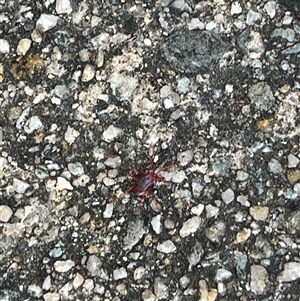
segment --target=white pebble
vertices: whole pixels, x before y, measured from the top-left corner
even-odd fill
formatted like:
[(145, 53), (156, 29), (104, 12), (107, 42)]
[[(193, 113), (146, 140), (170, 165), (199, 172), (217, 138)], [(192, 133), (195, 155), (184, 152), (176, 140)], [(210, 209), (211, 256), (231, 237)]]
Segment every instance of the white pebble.
[(111, 142), (120, 135), (123, 131), (122, 129), (118, 128), (113, 125), (111, 125), (103, 132), (102, 136), (104, 141), (109, 143), (110, 142)]
[(270, 1), (266, 3), (264, 7), (264, 8), (271, 19), (274, 18), (274, 17), (276, 13), (276, 1)]
[(54, 267), (57, 272), (61, 272), (60, 273), (69, 271), (71, 268), (75, 266), (75, 265), (74, 261), (70, 260), (65, 260), (67, 261), (57, 261), (54, 263)]
[(267, 219), (269, 211), (269, 209), (268, 207), (260, 206), (254, 206), (250, 208), (250, 214), (255, 220), (259, 221), (263, 221)]
[(193, 217), (184, 222), (182, 227), (179, 232), (179, 233), (181, 237), (185, 237), (197, 231), (201, 224), (202, 224), (202, 220), (200, 217), (196, 216)]
[(234, 199), (234, 193), (232, 189), (230, 188), (229, 188), (223, 192), (222, 195), (222, 200), (223, 200), (225, 204), (227, 204), (231, 203)]
[(167, 240), (160, 244), (158, 244), (157, 249), (160, 252), (167, 254), (172, 253), (176, 250), (176, 246), (174, 244), (171, 240)]
[(66, 131), (64, 135), (64, 139), (68, 142), (69, 145), (73, 144), (73, 143), (80, 134), (78, 131), (73, 128), (69, 126), (68, 126)]
[(84, 69), (82, 77), (82, 82), (88, 82), (93, 79), (95, 75), (95, 71), (96, 71), (94, 66), (89, 64), (87, 64)]
[(68, 169), (71, 173), (72, 174), (76, 176), (79, 176), (84, 174), (84, 170), (82, 164), (79, 162), (75, 162), (73, 163), (68, 163)]
[(12, 209), (9, 207), (5, 205), (0, 205), (0, 222), (2, 222), (7, 223), (12, 215), (13, 213)]
[(152, 45), (152, 41), (148, 38), (145, 38), (144, 40), (144, 44), (149, 47), (150, 46)]
[(48, 293), (44, 295), (43, 294), (44, 301), (59, 301), (60, 299), (60, 294), (58, 293)]
[(9, 43), (8, 41), (4, 39), (0, 39), (0, 53), (8, 53), (10, 52), (10, 48)]
[(261, 14), (258, 12), (254, 11), (250, 9), (247, 15), (246, 24), (250, 26), (250, 25), (254, 25), (255, 23), (261, 19)]
[(22, 56), (26, 55), (26, 54), (30, 48), (31, 44), (31, 40), (26, 38), (22, 39), (21, 39), (18, 44), (17, 49), (17, 54), (20, 55), (24, 55)]
[(58, 190), (62, 190), (66, 189), (69, 190), (73, 190), (73, 186), (70, 184), (71, 183), (64, 178), (62, 177), (57, 177), (57, 180), (56, 187)]
[(51, 277), (49, 274), (44, 280), (42, 285), (42, 289), (47, 290), (49, 290), (51, 287)]
[(216, 281), (220, 281), (221, 282), (230, 278), (231, 276), (232, 278), (232, 273), (229, 271), (225, 269), (219, 268), (221, 269), (218, 269), (215, 277)]
[(38, 19), (36, 23), (36, 27), (43, 32), (45, 32), (51, 29), (57, 25), (57, 20), (58, 22), (59, 17), (53, 15), (47, 14), (41, 14), (40, 18)]
[(204, 209), (204, 205), (203, 204), (199, 204), (191, 208), (192, 215), (193, 214), (197, 216), (200, 216), (202, 213)]
[(300, 278), (300, 262), (289, 262), (284, 264), (284, 269), (282, 273), (278, 278), (279, 281), (284, 282), (289, 282), (294, 281)]
[(192, 161), (194, 153), (193, 154), (193, 150), (185, 150), (187, 151), (179, 152), (177, 155), (177, 161), (178, 161), (180, 166), (185, 166), (187, 165)]
[(161, 217), (162, 217), (161, 214), (159, 214), (152, 218), (151, 224), (153, 229), (154, 230), (156, 234), (160, 234), (162, 230)]
[(36, 130), (41, 130), (43, 129), (43, 125), (39, 117), (37, 116), (31, 116), (26, 122), (24, 126), (24, 130), (27, 134), (31, 134), (32, 133)]
[(113, 276), (114, 280), (117, 280), (126, 278), (128, 274), (127, 273), (126, 269), (122, 267), (118, 269), (115, 269), (113, 272)]
[(70, 14), (72, 12), (72, 8), (71, 4), (69, 0), (56, 0), (56, 10), (57, 14)]
[(103, 213), (103, 217), (106, 218), (111, 218), (113, 213), (113, 209), (114, 207), (112, 202), (108, 203), (107, 202), (105, 209)]
[(288, 157), (288, 168), (294, 168), (298, 165), (299, 161), (299, 159), (295, 156), (293, 154), (289, 154)]
[(31, 186), (29, 184), (22, 180), (20, 180), (16, 178), (13, 179), (13, 184), (14, 190), (18, 193), (22, 194), (26, 192), (25, 191)]
[(73, 285), (75, 289), (76, 289), (82, 285), (84, 281), (84, 278), (81, 274), (77, 273), (76, 274), (76, 275), (73, 281)]
[(28, 293), (31, 297), (40, 298), (43, 294), (42, 288), (35, 284), (32, 284), (28, 286), (28, 290), (27, 291)]
[(231, 9), (231, 15), (240, 14), (242, 12), (242, 8), (239, 2), (234, 2), (233, 4), (232, 2)]
[(104, 164), (105, 165), (112, 168), (116, 168), (121, 166), (121, 159), (118, 155), (117, 157), (112, 157), (108, 158), (103, 162)]
[(275, 174), (283, 173), (282, 172), (283, 170), (281, 165), (279, 161), (276, 159), (272, 158), (270, 162), (269, 161), (268, 166), (270, 170), (270, 172), (271, 172)]

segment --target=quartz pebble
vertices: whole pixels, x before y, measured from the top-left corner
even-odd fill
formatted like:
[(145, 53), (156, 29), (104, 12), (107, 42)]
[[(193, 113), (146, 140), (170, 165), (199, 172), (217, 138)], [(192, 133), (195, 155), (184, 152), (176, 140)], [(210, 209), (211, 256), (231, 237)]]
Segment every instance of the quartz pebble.
[(87, 64), (84, 69), (83, 71), (82, 78), (82, 82), (88, 82), (92, 80), (94, 78), (96, 70), (95, 71), (95, 67), (89, 64)]
[(40, 298), (43, 294), (42, 288), (35, 284), (32, 284), (28, 286), (28, 290), (27, 291), (28, 293), (31, 297)]
[(70, 14), (72, 11), (72, 7), (70, 1), (71, 0), (56, 0), (56, 10), (57, 14)]
[(84, 174), (84, 170), (82, 164), (79, 162), (75, 162), (73, 163), (68, 163), (68, 169), (71, 173), (72, 174), (76, 176), (79, 176)]
[(4, 222), (4, 223), (8, 222), (11, 217), (13, 213), (12, 209), (8, 206), (4, 205), (0, 205), (0, 222)]
[(278, 280), (282, 282), (289, 282), (294, 281), (300, 278), (300, 262), (289, 262), (284, 264), (284, 269), (281, 275), (279, 277), (278, 275)]
[(169, 291), (168, 293), (168, 288), (160, 277), (158, 277), (154, 279), (154, 293), (156, 296), (158, 300), (163, 299), (168, 299)]
[(58, 293), (47, 293), (43, 295), (44, 301), (60, 301), (60, 294)]
[(110, 142), (111, 142), (120, 135), (123, 131), (122, 129), (118, 128), (113, 125), (111, 125), (104, 131), (102, 136), (104, 141), (109, 143)]
[(120, 156), (116, 156), (118, 157), (111, 157), (106, 159), (103, 163), (107, 166), (111, 168), (116, 168), (121, 166), (121, 160)]
[(127, 274), (128, 275), (126, 270), (124, 270), (126, 269), (122, 267), (118, 269), (115, 269), (113, 272), (113, 276), (114, 280), (117, 280), (127, 278)]
[(299, 161), (299, 159), (295, 156), (293, 154), (289, 154), (288, 157), (288, 168), (294, 168), (298, 165)]
[(56, 16), (48, 14), (41, 14), (40, 18), (38, 19), (36, 23), (36, 27), (43, 32), (45, 32), (51, 29), (56, 26), (59, 18)]
[(112, 201), (111, 203), (107, 203), (105, 209), (103, 213), (103, 217), (106, 218), (111, 218), (113, 213), (113, 209), (114, 207)]
[(231, 15), (240, 14), (242, 12), (242, 8), (239, 2), (234, 2), (233, 4), (232, 2), (231, 9)]
[(74, 261), (70, 260), (65, 260), (67, 261), (57, 261), (54, 263), (54, 267), (56, 271), (61, 273), (69, 271), (69, 270), (75, 266), (75, 265)]
[(80, 134), (78, 131), (68, 125), (67, 129), (64, 135), (65, 140), (67, 141), (69, 145), (72, 145), (77, 138)]
[(179, 232), (180, 236), (183, 237), (189, 236), (191, 234), (197, 231), (201, 225), (202, 221), (202, 220), (200, 217), (196, 216), (194, 216), (183, 223), (182, 227)]
[(265, 4), (264, 8), (267, 13), (271, 19), (275, 17), (276, 13), (276, 1), (269, 1)]
[(177, 155), (177, 161), (178, 161), (180, 166), (185, 166), (190, 163), (193, 158), (193, 151), (191, 150), (185, 150), (187, 151), (179, 152)]
[(86, 266), (88, 271), (88, 274), (91, 276), (97, 276), (102, 265), (102, 261), (95, 255), (90, 255), (92, 256), (89, 256)]
[(37, 130), (41, 130), (43, 129), (43, 125), (39, 117), (37, 116), (31, 116), (26, 122), (24, 126), (24, 131), (28, 134), (30, 134)]
[(162, 231), (162, 227), (161, 218), (162, 218), (161, 214), (157, 214), (159, 215), (154, 216), (151, 221), (151, 225), (156, 234), (160, 234)]
[(273, 158), (272, 158), (270, 162), (268, 164), (269, 168), (272, 173), (277, 174), (282, 173), (283, 170), (281, 165), (279, 161)]
[(58, 190), (62, 190), (66, 189), (68, 190), (72, 190), (74, 189), (70, 182), (64, 178), (62, 177), (57, 177), (57, 180), (56, 187)]
[(255, 220), (259, 221), (263, 221), (267, 219), (269, 211), (269, 209), (268, 207), (258, 206), (254, 206), (250, 208), (250, 214)]
[(22, 55), (25, 56), (27, 52), (30, 48), (31, 44), (31, 41), (32, 40), (24, 38), (26, 39), (21, 39), (18, 44), (17, 49), (17, 51), (18, 55)]
[(10, 49), (10, 46), (8, 41), (4, 39), (0, 39), (0, 53), (9, 53)]
[(234, 199), (235, 196), (233, 190), (230, 188), (229, 188), (223, 192), (222, 195), (222, 200), (223, 200), (225, 204), (227, 204), (231, 203)]
[(229, 271), (225, 269), (218, 269), (215, 277), (216, 281), (219, 281), (223, 282), (223, 281), (228, 279), (232, 277), (232, 273)]
[(268, 279), (268, 275), (267, 271), (264, 266), (258, 265), (252, 265), (251, 268), (251, 277), (250, 286), (251, 292), (255, 293), (253, 294), (261, 295), (265, 293), (267, 289)]
[(143, 220), (136, 220), (138, 221), (133, 221), (128, 224), (127, 231), (123, 241), (123, 248), (125, 251), (130, 250), (135, 246), (145, 233), (145, 230), (143, 226), (144, 225)]
[(21, 180), (14, 178), (13, 180), (13, 184), (14, 190), (18, 193), (22, 194), (26, 192), (26, 190), (31, 186), (28, 183), (22, 180)]
[(157, 249), (159, 252), (166, 253), (166, 254), (173, 253), (176, 249), (176, 247), (172, 241), (168, 240), (160, 244), (158, 244)]

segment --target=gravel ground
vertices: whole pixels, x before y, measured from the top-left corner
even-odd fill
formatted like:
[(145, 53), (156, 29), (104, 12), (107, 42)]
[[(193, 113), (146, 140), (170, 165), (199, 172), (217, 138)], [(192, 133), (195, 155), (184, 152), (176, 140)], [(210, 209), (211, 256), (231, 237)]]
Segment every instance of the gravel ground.
[(193, 1), (189, 0), (129, 1), (62, 0), (24, 1), (0, 0), (0, 262), (0, 301), (33, 300), (55, 301), (62, 300), (145, 300), (197, 300), (202, 301), (225, 300), (299, 300), (300, 290), (300, 146), (299, 142), (300, 78), (300, 5), (298, 0), (267, 1), (263, 0), (236, 1), (230, 0)]

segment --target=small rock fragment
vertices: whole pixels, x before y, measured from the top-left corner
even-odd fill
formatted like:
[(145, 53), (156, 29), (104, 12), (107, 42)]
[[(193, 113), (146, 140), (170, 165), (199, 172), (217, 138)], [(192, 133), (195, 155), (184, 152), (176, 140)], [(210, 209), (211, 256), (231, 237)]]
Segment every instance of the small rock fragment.
[(118, 128), (113, 125), (111, 125), (104, 131), (102, 136), (104, 141), (109, 143), (110, 142), (111, 142), (120, 135), (123, 131), (122, 129)]
[(179, 152), (177, 155), (177, 161), (178, 161), (180, 166), (185, 166), (192, 161), (193, 157), (193, 150), (185, 150), (187, 151)]
[(243, 230), (237, 233), (236, 238), (237, 243), (243, 243), (249, 238), (251, 234), (251, 230), (246, 228), (243, 229)]
[(59, 18), (56, 16), (49, 14), (41, 14), (40, 18), (37, 20), (36, 25), (36, 26), (40, 31), (45, 32), (51, 29), (56, 26)]
[(56, 0), (56, 10), (57, 14), (70, 14), (72, 11), (72, 7), (70, 1), (71, 0)]
[(223, 281), (228, 279), (232, 277), (232, 273), (229, 271), (225, 269), (221, 269), (223, 268), (219, 269), (218, 269), (215, 277), (216, 281), (223, 282)]
[(47, 294), (43, 295), (44, 301), (60, 301), (60, 294), (58, 293), (45, 293)]
[(26, 122), (24, 126), (24, 130), (27, 134), (31, 134), (32, 133), (36, 130), (41, 130), (43, 129), (43, 125), (39, 117), (37, 116), (31, 116)]
[(111, 217), (113, 213), (113, 209), (114, 207), (112, 202), (108, 203), (107, 202), (105, 209), (103, 213), (103, 217), (105, 218), (109, 218)]
[(65, 179), (66, 178), (61, 177), (57, 177), (56, 187), (58, 190), (62, 190), (66, 189), (68, 190), (72, 190), (74, 189), (70, 182)]
[(223, 237), (225, 236), (226, 226), (224, 222), (218, 221), (217, 221), (210, 227), (206, 229), (205, 228), (205, 233), (208, 239), (213, 242), (220, 242)]
[(294, 168), (298, 165), (299, 161), (299, 159), (295, 156), (293, 154), (289, 154), (288, 157), (288, 168)]
[(123, 249), (126, 251), (128, 251), (132, 249), (134, 245), (136, 245), (146, 232), (144, 228), (143, 227), (144, 223), (142, 219), (141, 220), (133, 221), (128, 224), (126, 236), (124, 237), (123, 244)]
[(2, 222), (7, 223), (12, 215), (13, 213), (12, 209), (8, 206), (4, 205), (0, 205), (0, 222)]
[(87, 64), (84, 69), (83, 71), (82, 78), (82, 82), (88, 82), (94, 78), (95, 74), (96, 71), (94, 66), (89, 64)]
[(202, 213), (204, 209), (204, 205), (203, 204), (199, 204), (191, 208), (191, 213), (197, 216), (200, 216)]
[(284, 269), (281, 275), (279, 277), (278, 275), (278, 280), (282, 282), (290, 282), (296, 280), (300, 278), (300, 262), (289, 262), (284, 264)]
[(231, 9), (231, 15), (240, 14), (242, 12), (242, 8), (239, 2), (234, 2), (233, 4), (232, 2)]
[(168, 299), (169, 291), (168, 293), (168, 288), (164, 283), (160, 277), (156, 277), (154, 281), (154, 293), (156, 296), (158, 300), (163, 299)]
[(69, 145), (72, 145), (76, 139), (80, 134), (78, 131), (68, 125), (67, 129), (64, 135), (64, 139), (68, 142)]
[(176, 250), (176, 246), (174, 244), (171, 240), (167, 240), (160, 244), (158, 244), (157, 249), (160, 252), (165, 253), (167, 254), (172, 253)]
[(57, 272), (61, 272), (61, 273), (69, 271), (69, 270), (75, 266), (75, 262), (71, 260), (68, 260), (64, 261), (57, 261), (54, 263), (54, 267)]
[(113, 276), (114, 280), (117, 280), (126, 278), (128, 274), (127, 273), (126, 269), (124, 267), (120, 267), (122, 268), (116, 269), (113, 271)]
[(255, 220), (259, 221), (263, 221), (267, 219), (269, 211), (269, 209), (268, 207), (260, 206), (254, 206), (250, 208), (250, 214)]
[(32, 284), (28, 286), (28, 290), (27, 291), (30, 296), (36, 298), (40, 298), (43, 294), (42, 288), (35, 284)]
[(271, 172), (275, 174), (283, 173), (282, 172), (283, 170), (281, 165), (279, 161), (273, 158), (272, 158), (270, 162), (268, 164), (270, 171)]
[(276, 1), (269, 1), (265, 4), (264, 8), (267, 13), (271, 19), (274, 18), (275, 14), (276, 16)]
[(230, 203), (233, 201), (235, 196), (233, 190), (230, 188), (229, 188), (222, 193), (222, 198), (225, 204), (229, 204)]
[(121, 160), (120, 156), (116, 156), (118, 157), (111, 157), (106, 159), (103, 163), (107, 166), (112, 168), (116, 168), (121, 166)]
[(75, 289), (76, 289), (82, 285), (84, 281), (84, 279), (82, 275), (78, 273), (76, 273), (76, 275), (73, 281), (73, 285)]
[(31, 44), (31, 40), (26, 38), (22, 39), (21, 39), (18, 44), (17, 49), (17, 53), (18, 55), (22, 55), (25, 56), (27, 52), (30, 48)]
[(10, 49), (10, 46), (8, 41), (4, 39), (0, 39), (0, 53), (9, 53)]
[(152, 218), (151, 225), (156, 234), (160, 234), (162, 230), (161, 217), (162, 217), (161, 214), (159, 214), (157, 215)]
[(97, 276), (99, 274), (101, 266), (102, 266), (102, 262), (96, 255), (92, 255), (88, 258), (87, 265), (87, 269), (90, 276)]
[(29, 184), (22, 180), (21, 180), (14, 178), (13, 180), (13, 184), (14, 190), (18, 193), (22, 194), (26, 192), (25, 191), (31, 186)]
[(79, 162), (75, 162), (73, 163), (68, 163), (68, 169), (72, 175), (73, 174), (75, 176), (80, 176), (84, 174), (84, 170), (82, 164)]
[(193, 216), (193, 217), (184, 222), (182, 227), (179, 232), (179, 233), (181, 237), (185, 237), (191, 234), (196, 232), (198, 230), (202, 223), (202, 219), (201, 218), (197, 216)]
[(252, 292), (258, 295), (262, 295), (262, 294), (266, 293), (267, 289), (268, 279), (268, 274), (266, 270), (263, 266), (259, 265), (252, 265), (251, 268), (251, 277), (250, 286), (251, 292)]

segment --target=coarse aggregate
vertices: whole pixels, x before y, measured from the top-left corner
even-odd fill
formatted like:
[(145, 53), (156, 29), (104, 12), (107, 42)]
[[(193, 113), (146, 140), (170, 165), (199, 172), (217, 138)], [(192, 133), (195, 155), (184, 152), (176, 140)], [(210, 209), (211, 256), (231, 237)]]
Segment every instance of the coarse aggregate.
[[(300, 2), (296, 0), (213, 0), (207, 1), (173, 0), (118, 0), (106, 1), (84, 0), (63, 0), (27, 1), (0, 0), (0, 301), (38, 300), (49, 301), (77, 300), (98, 301), (142, 300), (207, 301), (237, 300), (242, 301), (299, 301), (300, 291), (300, 76)], [(145, 196), (137, 190), (143, 186), (137, 177), (159, 170)]]

